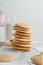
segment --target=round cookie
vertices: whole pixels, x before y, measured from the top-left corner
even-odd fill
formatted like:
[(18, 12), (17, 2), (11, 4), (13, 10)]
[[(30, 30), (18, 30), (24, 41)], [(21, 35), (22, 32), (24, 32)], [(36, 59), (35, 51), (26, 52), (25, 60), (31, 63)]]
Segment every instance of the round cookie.
[(31, 47), (33, 46), (31, 44), (29, 45), (30, 44), (26, 45), (22, 44), (24, 45), (20, 44), (16, 43), (18, 44), (14, 44), (17, 46), (26, 48)]
[(19, 49), (24, 50), (31, 48), (32, 47), (21, 47), (16, 45), (12, 47), (15, 49)]
[(13, 47), (15, 48), (22, 49), (27, 49), (32, 47), (32, 45), (28, 47), (24, 46), (19, 46), (15, 44)]
[(30, 37), (31, 35), (32, 34), (27, 35), (29, 34), (22, 34), (16, 33), (14, 34), (13, 35), (13, 36), (18, 35), (22, 37)]
[(16, 31), (15, 34), (16, 36), (16, 34), (20, 36), (24, 36), (27, 37), (31, 36), (31, 33), (28, 34), (24, 34)]
[(22, 39), (19, 38), (14, 39), (22, 42), (24, 42), (28, 41), (28, 42), (33, 40), (31, 39), (24, 39), (20, 38)]
[[(15, 34), (16, 35), (28, 37), (32, 35), (31, 33), (23, 33), (19, 31), (16, 31)], [(13, 35), (14, 35), (14, 34), (13, 33)]]
[(23, 41), (15, 40), (15, 43), (24, 44), (31, 44), (33, 42), (31, 41)]
[(5, 42), (3, 46), (12, 46), (11, 42), (7, 42), (6, 44)]
[(13, 30), (25, 31), (29, 30), (28, 29), (24, 29), (17, 27), (13, 27)]
[(15, 36), (15, 40), (16, 38), (21, 39), (31, 39), (31, 37), (27, 37)]
[(16, 27), (14, 27), (13, 30), (21, 31), (25, 31), (23, 32), (30, 30), (30, 28), (28, 29), (24, 29)]
[(14, 26), (13, 29), (14, 30), (21, 31), (27, 33), (29, 32), (27, 31), (31, 32), (31, 28), (26, 29)]
[(30, 30), (24, 31), (19, 31), (17, 30), (16, 32), (24, 34), (30, 34), (32, 32)]
[(31, 45), (31, 41), (30, 43), (20, 43), (16, 42), (12, 44), (15, 45), (15, 44), (18, 45), (25, 45), (23, 46)]
[(32, 62), (37, 65), (43, 65), (43, 53), (41, 54), (36, 55), (31, 58)]
[(33, 38), (32, 37), (31, 35), (26, 36), (18, 34), (14, 33), (16, 34), (13, 34), (14, 37), (25, 38), (31, 38), (29, 37)]
[(25, 51), (29, 51), (33, 48), (26, 49), (22, 49), (12, 48), (12, 50), (18, 51), (27, 52)]
[(26, 34), (24, 33), (28, 34), (32, 32), (31, 29), (23, 29), (15, 27), (13, 30), (17, 31), (21, 31), (19, 32)]
[(17, 23), (17, 25), (16, 23), (14, 27), (17, 27), (25, 29), (29, 29), (31, 26), (23, 24), (24, 23)]
[(14, 57), (12, 55), (8, 54), (0, 54), (0, 62), (10, 62), (14, 60)]

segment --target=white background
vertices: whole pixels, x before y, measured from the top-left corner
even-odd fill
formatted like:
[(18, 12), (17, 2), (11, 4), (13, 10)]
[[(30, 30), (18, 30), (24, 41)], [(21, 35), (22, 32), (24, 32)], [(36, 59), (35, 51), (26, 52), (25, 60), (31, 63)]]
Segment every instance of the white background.
[[(16, 17), (17, 21), (21, 22), (22, 21), (26, 23), (27, 24), (31, 25), (32, 27), (32, 37), (33, 41), (39, 42), (43, 42), (43, 0), (0, 0), (0, 10), (8, 16), (11, 17)], [(14, 23), (15, 23), (15, 22), (14, 21)]]

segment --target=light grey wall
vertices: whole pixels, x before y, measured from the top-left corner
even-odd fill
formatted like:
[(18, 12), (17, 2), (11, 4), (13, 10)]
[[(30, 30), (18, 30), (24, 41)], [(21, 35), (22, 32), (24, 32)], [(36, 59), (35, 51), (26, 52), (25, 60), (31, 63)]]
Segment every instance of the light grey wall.
[(13, 18), (13, 16), (17, 18), (18, 19), (16, 20), (21, 22), (22, 21), (32, 26), (32, 33), (33, 41), (37, 41), (41, 42), (39, 41), (43, 42), (43, 0), (0, 0), (0, 10), (4, 11), (2, 12), (4, 13), (8, 16), (12, 16)]

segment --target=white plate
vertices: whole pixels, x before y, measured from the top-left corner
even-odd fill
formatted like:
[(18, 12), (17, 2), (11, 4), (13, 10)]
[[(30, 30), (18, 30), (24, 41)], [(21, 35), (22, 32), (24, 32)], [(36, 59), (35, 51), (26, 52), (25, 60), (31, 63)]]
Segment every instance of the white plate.
[[(33, 49), (32, 48), (31, 52), (22, 52), (14, 51), (13, 52), (12, 47), (7, 47), (3, 46), (1, 47), (0, 48), (0, 54), (10, 54), (15, 57), (15, 60), (12, 62), (0, 62), (0, 65), (29, 65), (31, 64), (32, 65), (33, 65), (31, 62), (31, 59), (30, 58), (35, 55), (39, 53)], [(31, 63), (30, 64), (27, 64), (29, 63), (27, 62)]]

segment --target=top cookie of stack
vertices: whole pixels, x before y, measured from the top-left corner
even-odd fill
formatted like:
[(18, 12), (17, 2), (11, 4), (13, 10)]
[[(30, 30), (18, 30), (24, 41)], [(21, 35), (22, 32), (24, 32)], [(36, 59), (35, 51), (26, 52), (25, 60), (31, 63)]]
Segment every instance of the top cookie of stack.
[(26, 25), (22, 23), (18, 23), (17, 25), (16, 23), (14, 27), (13, 25), (13, 30), (17, 30), (15, 32), (15, 34), (13, 34), (15, 37), (15, 43), (13, 43), (13, 50), (24, 51), (26, 51), (31, 50), (32, 46), (31, 41), (32, 43), (31, 32), (31, 27), (30, 26), (26, 26)]
[[(26, 24), (19, 23), (17, 25), (16, 23), (14, 27), (13, 25), (13, 29), (16, 30), (22, 30), (23, 32), (31, 28), (29, 27), (31, 26), (24, 25)], [(27, 33), (28, 33), (28, 32), (27, 31)]]

